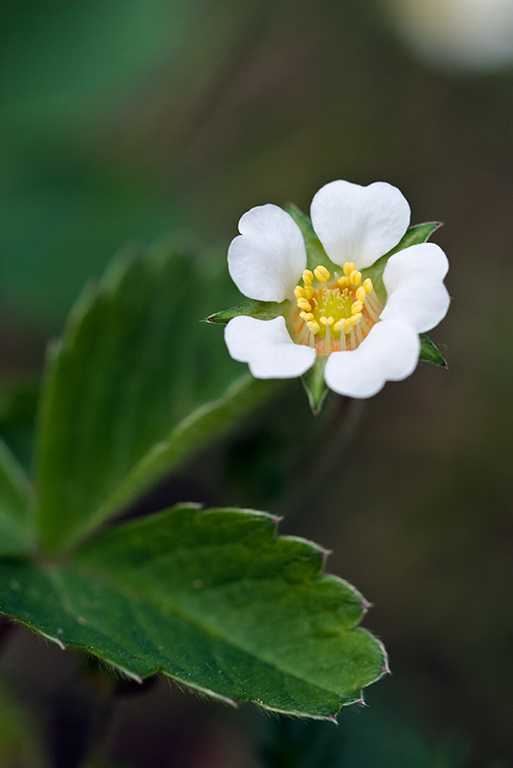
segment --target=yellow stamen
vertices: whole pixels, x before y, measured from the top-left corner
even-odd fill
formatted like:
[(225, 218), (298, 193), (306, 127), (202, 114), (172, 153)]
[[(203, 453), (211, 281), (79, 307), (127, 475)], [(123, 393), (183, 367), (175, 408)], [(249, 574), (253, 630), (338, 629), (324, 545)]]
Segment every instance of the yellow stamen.
[(306, 293), (305, 288), (302, 287), (298, 285), (294, 288), (294, 294), (296, 298), (297, 299), (306, 297)]
[(314, 318), (314, 314), (310, 312), (308, 312), (302, 311), (301, 313), (300, 311), (300, 316), (303, 320), (308, 321), (312, 320)]
[(364, 303), (365, 304), (366, 293), (364, 288), (365, 287), (361, 286), (357, 289), (356, 294), (356, 299), (362, 303), (362, 307)]
[(356, 269), (354, 263), (350, 262), (346, 262), (343, 267), (343, 271), (345, 276), (349, 277), (352, 272)]
[(366, 278), (363, 283), (363, 287), (367, 295), (370, 295), (373, 289), (372, 281), (370, 278)]
[(305, 269), (302, 274), (302, 278), (305, 284), (305, 286), (311, 284), (313, 280), (314, 276), (311, 270)]
[(312, 320), (312, 321), (307, 322), (307, 328), (309, 328), (315, 334), (319, 333), (320, 328), (319, 324), (316, 321)]
[(345, 319), (341, 319), (335, 323), (333, 327), (333, 330), (338, 333), (339, 332), (343, 329), (344, 329), (346, 324), (346, 320)]
[(322, 265), (318, 265), (314, 270), (314, 274), (317, 279), (320, 283), (325, 283), (330, 279), (331, 275), (327, 268)]
[(358, 300), (354, 302), (353, 303), (351, 307), (351, 313), (353, 316), (359, 314), (361, 311), (363, 307), (363, 303)]
[(350, 282), (348, 277), (346, 276), (342, 277), (338, 280), (338, 285), (341, 287), (346, 287), (350, 285)]
[(334, 319), (332, 316), (328, 317), (324, 316), (320, 316), (320, 323), (326, 326), (328, 326), (334, 323)]
[(309, 302), (304, 298), (301, 298), (297, 299), (297, 304), (298, 308), (299, 308), (306, 311), (311, 311), (312, 308)]
[(351, 284), (356, 285), (354, 286), (359, 286), (361, 282), (361, 276), (362, 278), (361, 272), (357, 271), (359, 270), (354, 269), (351, 273), (349, 277)]
[(305, 290), (305, 294), (307, 299), (311, 299), (313, 296), (314, 295), (314, 291), (310, 285), (307, 285), (304, 290)]

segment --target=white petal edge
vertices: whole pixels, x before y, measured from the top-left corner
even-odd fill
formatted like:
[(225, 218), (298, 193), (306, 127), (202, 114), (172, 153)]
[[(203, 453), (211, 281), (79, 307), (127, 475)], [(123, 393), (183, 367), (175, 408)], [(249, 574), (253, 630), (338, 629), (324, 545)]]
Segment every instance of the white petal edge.
[(231, 319), (225, 329), (225, 340), (229, 353), (235, 360), (248, 363), (253, 377), (262, 379), (285, 378), (294, 378), (302, 375), (313, 365), (316, 355), (315, 350), (311, 347), (294, 343), (287, 330), (284, 318), (281, 316), (269, 321), (265, 321), (247, 316), (241, 316)]
[(355, 351), (334, 352), (328, 359), (325, 370), (325, 379), (328, 387), (339, 394), (357, 398), (366, 398), (377, 394), (388, 380), (402, 380), (411, 374), (417, 365), (420, 351), (420, 343), (418, 335), (410, 325), (393, 320), (377, 323), (371, 330), (369, 334)]
[(238, 288), (245, 296), (256, 300), (280, 302), (293, 296), (293, 291), (306, 265), (306, 252), (303, 237), (298, 226), (287, 212), (272, 203), (253, 208), (242, 216), (239, 222), (239, 235), (231, 242), (228, 252), (228, 266), (230, 275)]
[(360, 269), (370, 266), (380, 257), (396, 246), (408, 228), (411, 215), (409, 204), (397, 188), (385, 182), (376, 182), (364, 187), (341, 179), (327, 184), (320, 189), (313, 198), (311, 208), (311, 220), (316, 233), (331, 260), (342, 267), (346, 261), (352, 262)]
[(387, 303), (381, 315), (382, 320), (398, 320), (408, 323), (419, 333), (432, 329), (444, 318), (449, 308), (450, 298), (443, 281), (449, 267), (446, 255), (438, 245), (431, 243), (423, 243), (402, 250), (390, 257), (383, 273), (383, 280), (387, 294)]

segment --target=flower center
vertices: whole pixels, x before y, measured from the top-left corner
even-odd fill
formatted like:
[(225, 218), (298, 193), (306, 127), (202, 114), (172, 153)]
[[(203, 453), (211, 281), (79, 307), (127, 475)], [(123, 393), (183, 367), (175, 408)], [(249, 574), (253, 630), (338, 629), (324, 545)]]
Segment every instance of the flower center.
[(370, 278), (365, 279), (362, 284), (362, 275), (352, 262), (345, 262), (341, 277), (336, 271), (332, 277), (328, 269), (321, 265), (316, 267), (313, 272), (307, 269), (302, 273), (302, 285), (298, 284), (294, 290), (297, 306), (294, 311), (293, 322), (297, 343), (315, 347), (317, 354), (326, 356), (335, 351), (356, 349), (368, 334), (375, 323), (379, 321), (379, 316), (383, 308), (375, 292)]

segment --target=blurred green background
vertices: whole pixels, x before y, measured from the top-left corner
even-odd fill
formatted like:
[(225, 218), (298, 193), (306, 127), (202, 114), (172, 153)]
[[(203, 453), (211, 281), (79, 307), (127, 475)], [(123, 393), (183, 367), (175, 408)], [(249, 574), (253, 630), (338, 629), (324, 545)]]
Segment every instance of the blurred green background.
[[(299, 382), (291, 382), (283, 399), (256, 415), (237, 434), (197, 460), (154, 497), (155, 506), (181, 499), (259, 507), (285, 516), (281, 531), (313, 538), (334, 551), (328, 568), (355, 584), (374, 605), (364, 624), (382, 638), (389, 651), (393, 674), (366, 692), (368, 708), (342, 712), (339, 726), (284, 725), (251, 711), (233, 713), (162, 684), (122, 705), (112, 752), (125, 764), (201, 768), (261, 765), (263, 741), (275, 766), (503, 767), (513, 761), (511, 697), (513, 678), (513, 543), (512, 466), (513, 304), (508, 300), (513, 271), (513, 70), (506, 55), (498, 67), (467, 45), (465, 62), (443, 57), (443, 48), (424, 59), (401, 33), (402, 2), (370, 0), (92, 0), (7, 1), (0, 6), (0, 423), (2, 435), (27, 462), (35, 392), (47, 338), (56, 335), (83, 282), (99, 276), (111, 256), (127, 241), (152, 242), (168, 236), (200, 251), (206, 268), (224, 282), (225, 306), (238, 300), (225, 269), (225, 251), (241, 214), (253, 205), (293, 201), (305, 210), (319, 186), (338, 177), (364, 184), (383, 179), (397, 185), (411, 202), (414, 223), (437, 218), (446, 224), (435, 236), (452, 263), (447, 283), (454, 301), (447, 319), (431, 334), (449, 360), (448, 372), (423, 364), (409, 380), (388, 387), (369, 403), (352, 405), (334, 397), (314, 423)], [(75, 661), (19, 632), (4, 657), (3, 668), (14, 692), (38, 717), (44, 710), (56, 765), (72, 766), (63, 744), (91, 698), (74, 688)], [(228, 360), (219, 329), (204, 325), (204, 332), (219, 348), (219, 365), (244, 370)], [(316, 739), (313, 754), (293, 763), (283, 756), (311, 737)], [(181, 348), (179, 328), (168, 354)], [(0, 739), (12, 745), (12, 729)]]

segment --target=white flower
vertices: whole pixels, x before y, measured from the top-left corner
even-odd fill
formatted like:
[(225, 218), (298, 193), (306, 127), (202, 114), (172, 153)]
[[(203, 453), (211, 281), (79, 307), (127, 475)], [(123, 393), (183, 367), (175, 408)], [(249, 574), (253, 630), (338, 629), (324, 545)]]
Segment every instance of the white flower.
[(339, 179), (326, 185), (314, 195), (311, 207), (312, 225), (334, 268), (319, 265), (312, 271), (307, 268), (307, 255), (302, 232), (290, 214), (273, 204), (255, 207), (243, 215), (239, 223), (240, 234), (231, 243), (228, 254), (229, 273), (241, 292), (249, 298), (264, 302), (279, 302), (282, 314), (267, 321), (244, 315), (232, 318), (224, 331), (229, 354), (238, 361), (246, 362), (256, 378), (288, 378), (302, 375), (312, 366), (319, 355), (327, 358), (324, 374), (328, 387), (338, 393), (357, 398), (370, 397), (379, 391), (387, 380), (400, 380), (411, 374), (417, 365), (420, 348), (419, 334), (436, 326), (448, 311), (449, 297), (443, 281), (448, 269), (447, 257), (436, 244), (422, 243), (405, 248), (389, 257), (382, 276), (385, 292), (375, 290), (372, 280), (361, 273), (398, 244), (409, 226), (410, 207), (398, 189), (384, 182), (377, 182), (365, 187)]

